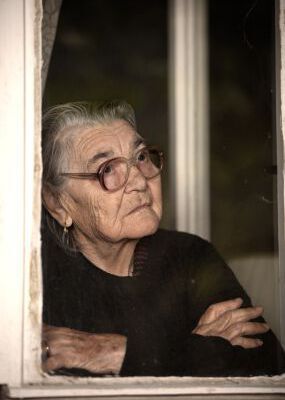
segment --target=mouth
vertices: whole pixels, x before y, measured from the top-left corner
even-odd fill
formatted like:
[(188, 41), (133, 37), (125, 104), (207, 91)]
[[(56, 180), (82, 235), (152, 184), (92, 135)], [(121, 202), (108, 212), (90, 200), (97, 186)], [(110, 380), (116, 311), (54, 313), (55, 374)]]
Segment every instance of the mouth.
[(138, 206), (132, 209), (128, 214), (129, 214), (141, 211), (145, 209), (150, 207), (152, 205), (149, 203), (145, 203), (143, 204)]

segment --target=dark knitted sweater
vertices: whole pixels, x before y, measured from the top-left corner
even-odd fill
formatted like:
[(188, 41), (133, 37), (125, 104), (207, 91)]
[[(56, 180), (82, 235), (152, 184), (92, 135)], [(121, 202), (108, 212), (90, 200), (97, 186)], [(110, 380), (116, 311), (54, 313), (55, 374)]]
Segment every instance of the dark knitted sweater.
[(216, 337), (204, 337), (191, 333), (203, 313), (210, 304), (238, 297), (244, 298), (243, 306), (250, 306), (250, 300), (232, 272), (210, 243), (196, 236), (189, 234), (160, 230), (153, 235), (140, 240), (135, 251), (135, 272), (133, 277), (119, 277), (105, 272), (93, 265), (81, 254), (74, 256), (67, 255), (47, 235), (43, 244), (43, 271), (44, 297), (43, 320), (47, 324), (97, 333), (117, 333), (127, 336), (127, 350), (120, 376), (149, 375), (158, 376), (177, 375), (200, 376), (228, 376), (273, 375), (285, 372), (284, 352), (271, 331), (259, 336), (264, 342), (262, 347), (246, 350), (238, 346), (233, 346), (226, 340)]

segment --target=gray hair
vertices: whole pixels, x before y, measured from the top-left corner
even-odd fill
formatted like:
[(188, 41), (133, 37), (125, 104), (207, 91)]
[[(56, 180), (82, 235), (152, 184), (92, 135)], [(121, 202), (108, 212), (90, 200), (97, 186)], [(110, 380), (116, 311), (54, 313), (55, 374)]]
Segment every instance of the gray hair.
[[(74, 136), (79, 134), (83, 129), (93, 127), (100, 125), (106, 125), (118, 119), (124, 120), (136, 129), (136, 123), (134, 110), (128, 103), (122, 100), (91, 103), (87, 102), (75, 102), (57, 105), (48, 109), (43, 115), (42, 128), (42, 146), (43, 168), (43, 188), (50, 190), (58, 198), (66, 179), (60, 174), (66, 170)], [(67, 250), (75, 250), (77, 247), (74, 239), (73, 228), (69, 228), (69, 233), (65, 234), (62, 226), (52, 217), (48, 211), (44, 208), (43, 215), (43, 222), (46, 222), (61, 246)]]

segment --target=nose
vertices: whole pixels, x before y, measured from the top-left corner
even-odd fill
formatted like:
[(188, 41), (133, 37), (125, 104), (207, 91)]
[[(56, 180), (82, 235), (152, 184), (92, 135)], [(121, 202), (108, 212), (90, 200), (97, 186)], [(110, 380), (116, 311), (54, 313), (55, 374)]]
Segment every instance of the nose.
[(130, 169), (129, 175), (125, 189), (126, 192), (139, 191), (145, 191), (147, 187), (147, 180), (136, 165), (132, 165)]

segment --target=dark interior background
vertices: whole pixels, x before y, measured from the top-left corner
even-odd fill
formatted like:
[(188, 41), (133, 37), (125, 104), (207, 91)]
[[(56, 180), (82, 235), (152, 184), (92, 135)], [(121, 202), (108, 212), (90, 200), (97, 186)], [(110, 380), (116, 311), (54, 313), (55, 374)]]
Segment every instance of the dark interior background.
[[(210, 108), (211, 239), (226, 258), (255, 253), (276, 251), (276, 208), (274, 102), (275, 93), (274, 80), (274, 0), (208, 0), (208, 9)], [(166, 154), (166, 166), (163, 176), (164, 204), (164, 216), (162, 227), (175, 228), (174, 205), (170, 203), (170, 188), (168, 182), (168, 84), (168, 0), (145, 1), (123, 0), (63, 0), (57, 33), (44, 95), (44, 107), (68, 101), (124, 98), (133, 105), (136, 111), (139, 131), (150, 142), (159, 146)]]
[(273, 253), (276, 249), (276, 192), (276, 149), (274, 103), (275, 95), (274, 72), (274, 0), (241, 0), (237, 1), (219, 0), (209, 0), (209, 63), (210, 85), (210, 125), (211, 205), (211, 214), (212, 240), (225, 257), (230, 257), (256, 253)]

